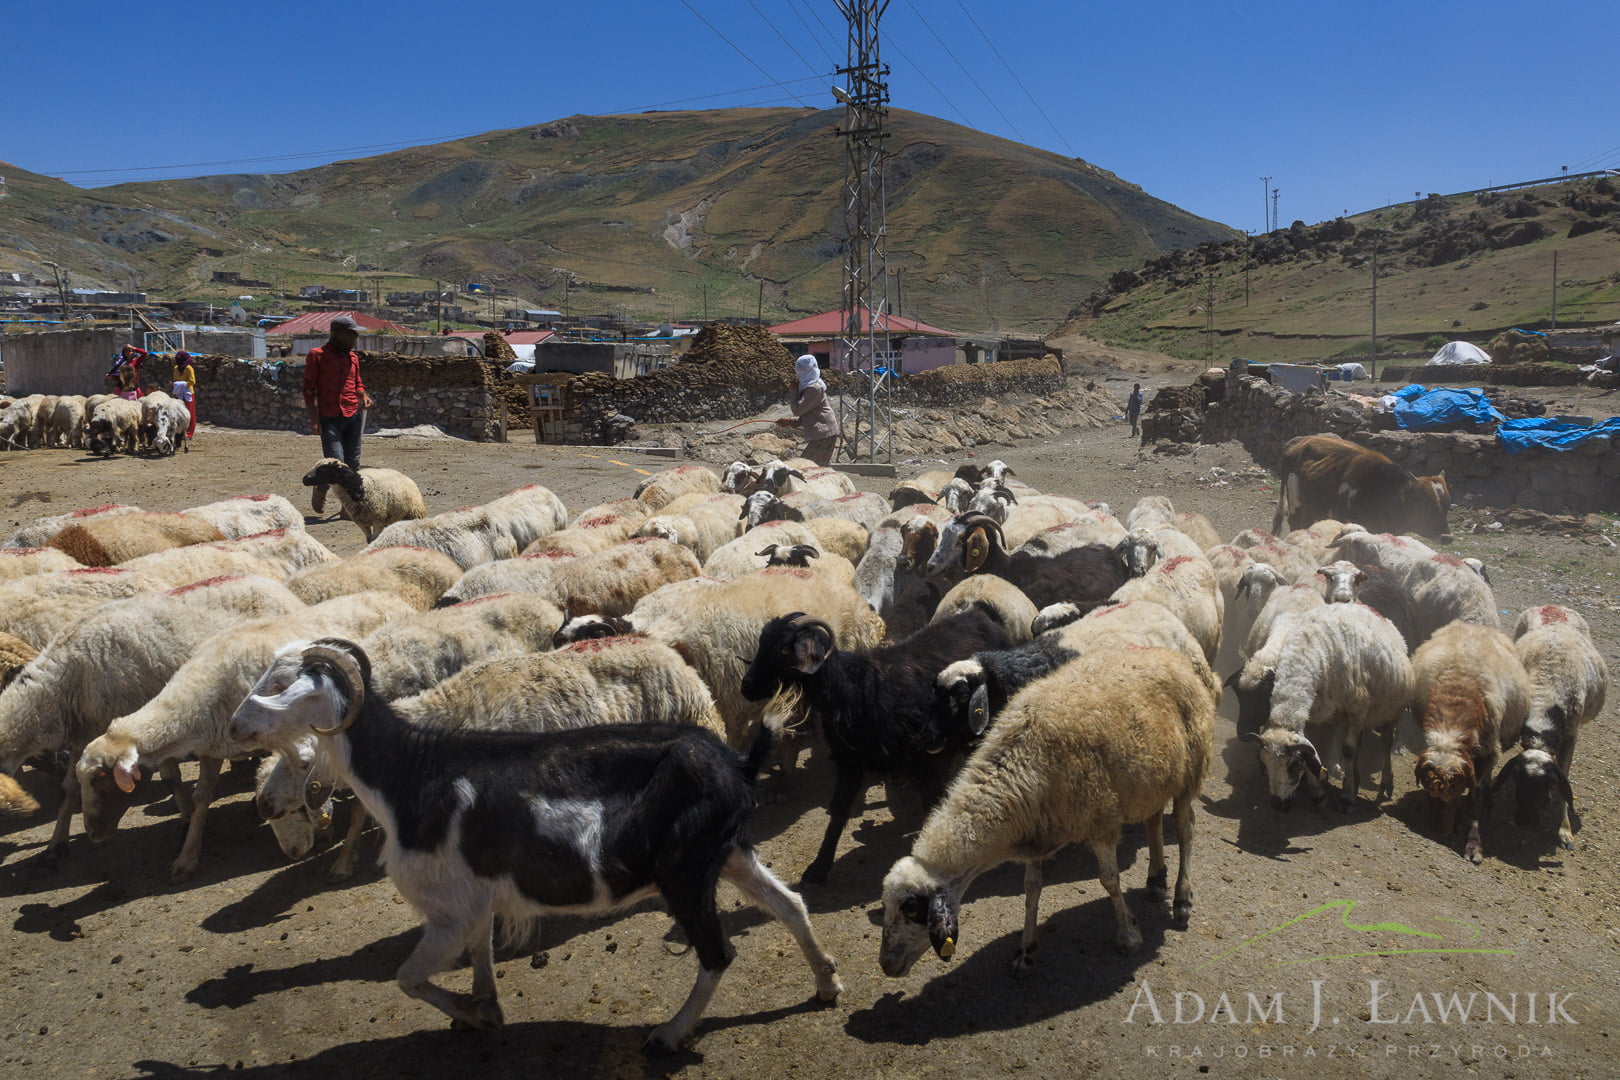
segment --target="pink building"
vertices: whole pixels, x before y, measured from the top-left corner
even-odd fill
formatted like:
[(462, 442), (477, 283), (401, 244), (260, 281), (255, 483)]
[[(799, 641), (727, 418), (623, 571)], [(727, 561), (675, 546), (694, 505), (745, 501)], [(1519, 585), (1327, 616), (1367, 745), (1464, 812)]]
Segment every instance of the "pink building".
[[(901, 373), (913, 373), (951, 364), (966, 362), (966, 357), (958, 346), (958, 334), (903, 316), (891, 315), (879, 320), (878, 331), (889, 333), (891, 351), (899, 352), (898, 369)], [(771, 331), (793, 350), (814, 354), (824, 365), (846, 371), (855, 365), (838, 340), (844, 331), (846, 319), (845, 311), (835, 310), (769, 327)]]

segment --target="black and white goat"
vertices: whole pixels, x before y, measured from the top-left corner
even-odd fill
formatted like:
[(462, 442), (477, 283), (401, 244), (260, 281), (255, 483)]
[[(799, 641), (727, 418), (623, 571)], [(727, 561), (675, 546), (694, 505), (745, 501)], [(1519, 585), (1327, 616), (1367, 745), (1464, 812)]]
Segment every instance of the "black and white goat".
[(798, 612), (771, 619), (761, 630), (758, 648), (741, 682), (745, 699), (763, 701), (789, 688), (800, 690), (812, 716), (818, 720), (836, 768), (835, 788), (828, 807), (829, 821), (819, 852), (802, 877), (807, 883), (825, 883), (853, 804), (868, 772), (909, 775), (919, 780), (931, 798), (940, 794), (957, 752), (967, 748), (979, 732), (957, 723), (935, 698), (934, 683), (943, 667), (981, 651), (1009, 649), (1014, 643), (1008, 630), (983, 608), (931, 623), (900, 642), (867, 651), (836, 650), (834, 630), (827, 623)]
[(954, 581), (971, 574), (984, 572), (1000, 576), (1022, 590), (1038, 609), (1062, 602), (1076, 603), (1086, 610), (1106, 605), (1108, 597), (1128, 580), (1129, 572), (1114, 548), (1099, 544), (1089, 544), (1049, 556), (1016, 551), (1009, 554), (1002, 529), (994, 519), (983, 514), (969, 513), (955, 516), (940, 528), (938, 543), (926, 564), (925, 575)]
[[(503, 1023), (493, 970), (492, 921), (500, 914), (508, 938), (523, 939), (545, 912), (603, 913), (660, 894), (699, 955), (700, 971), (694, 988), (676, 1015), (648, 1035), (649, 1049), (672, 1050), (688, 1039), (731, 958), (714, 903), (717, 881), (724, 879), (788, 926), (813, 970), (820, 999), (834, 1001), (842, 989), (834, 963), (814, 938), (803, 902), (760, 864), (747, 833), (757, 774), (776, 733), (766, 724), (744, 758), (712, 734), (683, 724), (630, 724), (543, 733), (478, 733), (413, 727), (370, 691), (369, 660), (354, 643), (328, 637), (305, 646), (297, 669), (271, 668), (232, 718), (232, 734), (244, 745), (280, 749), (311, 730), (329, 742), (333, 758), (365, 808), (385, 829), (384, 867), (400, 892), (424, 917), (423, 938), (396, 973), (401, 989), (475, 1029), (498, 1030)], [(454, 964), (464, 949), (471, 953), (472, 994), (453, 993), (429, 980)]]

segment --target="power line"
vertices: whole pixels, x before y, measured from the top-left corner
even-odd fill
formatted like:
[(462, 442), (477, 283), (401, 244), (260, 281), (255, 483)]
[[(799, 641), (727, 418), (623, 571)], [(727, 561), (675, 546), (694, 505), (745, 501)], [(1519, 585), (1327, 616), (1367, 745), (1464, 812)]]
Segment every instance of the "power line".
[(907, 6), (961, 70), (968, 79), (1017, 137), (1019, 141), (1028, 144), (1027, 140), (1010, 119), (990, 97), (971, 72), (960, 60), (923, 16), (911, 0), (906, 0)]
[(1605, 160), (1620, 152), (1620, 146), (1616, 146), (1584, 160), (1570, 167), (1572, 171), (1581, 171), (1589, 165)]
[(685, 7), (717, 36), (741, 56), (752, 66), (768, 79), (775, 83), (802, 105), (809, 108), (810, 106), (780, 82), (774, 79), (770, 72), (757, 63), (753, 58), (734, 43), (686, 0), (681, 0), (681, 4)]
[(782, 42), (789, 52), (798, 57), (814, 75), (816, 68), (803, 55), (801, 51), (795, 48), (789, 40), (776, 25), (759, 7), (753, 0), (747, 0), (749, 5), (771, 29)]
[[(817, 36), (800, 9), (799, 4), (793, 0), (789, 0), (788, 5), (805, 29), (808, 37), (816, 43), (831, 67), (836, 68), (838, 63), (821, 38)], [(826, 24), (822, 24), (824, 31)]]
[(961, 0), (956, 0), (958, 6), (1006, 70), (1069, 152), (1071, 157), (1079, 156), (1063, 134), (1051, 120), (1033, 96), (1012, 67), (1006, 60)]
[(811, 0), (799, 0), (803, 7), (810, 12), (812, 16), (822, 28), (827, 38), (836, 48), (841, 36), (836, 34), (821, 17)]
[(900, 46), (892, 38), (886, 43), (892, 48), (910, 65), (923, 80), (945, 103), (956, 115), (964, 126), (972, 127), (971, 123), (964, 113), (929, 77), (924, 69), (910, 58)]

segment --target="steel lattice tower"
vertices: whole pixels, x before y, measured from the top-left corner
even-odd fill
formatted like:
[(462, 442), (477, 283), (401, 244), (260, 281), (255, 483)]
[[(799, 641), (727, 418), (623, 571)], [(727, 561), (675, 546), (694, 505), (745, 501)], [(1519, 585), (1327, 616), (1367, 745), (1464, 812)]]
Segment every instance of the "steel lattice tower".
[(839, 347), (851, 376), (839, 413), (847, 461), (892, 460), (890, 389), (894, 361), (889, 354), (887, 272), (885, 247), (886, 199), (883, 163), (889, 98), (886, 67), (881, 64), (879, 52), (879, 22), (890, 0), (834, 0), (848, 22), (848, 65), (838, 70), (848, 81), (838, 96), (847, 105), (842, 133), (847, 150), (847, 169), (843, 195), (847, 250), (843, 296), (844, 325)]

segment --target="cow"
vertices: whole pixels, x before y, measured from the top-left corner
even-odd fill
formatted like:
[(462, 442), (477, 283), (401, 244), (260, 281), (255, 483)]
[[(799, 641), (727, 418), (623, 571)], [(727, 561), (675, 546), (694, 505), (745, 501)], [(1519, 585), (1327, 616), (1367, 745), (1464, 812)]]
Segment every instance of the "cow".
[(1414, 532), (1450, 543), (1447, 517), (1451, 503), (1450, 490), (1443, 472), (1434, 476), (1418, 477), (1375, 450), (1333, 436), (1317, 435), (1293, 438), (1284, 447), (1278, 504), (1271, 531), (1283, 536), (1285, 522), (1288, 529), (1307, 527), (1315, 521), (1330, 518), (1357, 523), (1372, 532), (1407, 533)]

